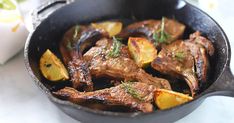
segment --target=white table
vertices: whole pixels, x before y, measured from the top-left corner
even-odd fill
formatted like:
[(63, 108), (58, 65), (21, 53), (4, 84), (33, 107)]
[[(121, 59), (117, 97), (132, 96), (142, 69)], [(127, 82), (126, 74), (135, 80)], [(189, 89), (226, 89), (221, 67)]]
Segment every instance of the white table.
[[(25, 69), (23, 58), (23, 52), (20, 52), (5, 65), (0, 66), (0, 84), (1, 82), (0, 91), (0, 123), (79, 123), (68, 116), (62, 112), (50, 102), (44, 94), (37, 88)], [(176, 122), (179, 123), (208, 123), (234, 123), (234, 98), (218, 96), (207, 98), (196, 110), (187, 116)], [(234, 25), (233, 26), (234, 19), (233, 15), (234, 9), (232, 0), (220, 0), (220, 5), (218, 10), (209, 13), (221, 24), (229, 38), (232, 45), (232, 49), (234, 49), (234, 37), (233, 33)], [(234, 71), (233, 65), (232, 66), (232, 70)], [(233, 64), (233, 59), (231, 63)]]

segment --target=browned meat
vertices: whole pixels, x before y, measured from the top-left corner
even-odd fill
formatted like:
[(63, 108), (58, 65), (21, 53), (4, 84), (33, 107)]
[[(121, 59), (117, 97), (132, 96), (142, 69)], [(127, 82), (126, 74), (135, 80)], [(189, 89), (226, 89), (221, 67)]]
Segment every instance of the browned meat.
[[(112, 39), (111, 39), (104, 38), (96, 42), (96, 46), (95, 46), (91, 48), (83, 55), (85, 60), (87, 61), (91, 61), (92, 59), (96, 57), (101, 56), (104, 58), (111, 58), (107, 56), (109, 51), (110, 51), (111, 47), (112, 47), (113, 41)], [(129, 55), (128, 47), (124, 45), (121, 44), (119, 56), (127, 58), (130, 58), (130, 53)]]
[(156, 90), (155, 86), (146, 84), (144, 83), (137, 82), (134, 82), (130, 83), (123, 83), (115, 87), (95, 91), (91, 92), (79, 92), (76, 90), (72, 88), (66, 87), (54, 93), (57, 96), (64, 99), (67, 99), (72, 102), (78, 104), (83, 104), (91, 101), (92, 102), (100, 102), (106, 105), (113, 105), (111, 106), (117, 105), (121, 105), (129, 107), (132, 109), (144, 112), (152, 112), (153, 110), (153, 106), (151, 103), (153, 100), (154, 91)]
[(88, 65), (84, 60), (78, 59), (74, 59), (68, 63), (68, 66), (69, 72), (71, 76), (71, 80), (73, 83), (73, 87), (76, 88), (83, 89), (85, 91), (92, 91), (93, 89), (93, 84), (90, 72)]
[(201, 36), (201, 33), (198, 31), (196, 31), (196, 32), (190, 35), (190, 37), (189, 41), (194, 42), (194, 43), (202, 45), (206, 50), (209, 55), (212, 56), (214, 53), (214, 48), (212, 42), (205, 38), (206, 37)]
[(186, 45), (190, 50), (195, 60), (196, 73), (199, 81), (204, 82), (206, 82), (207, 78), (208, 71), (209, 67), (209, 64), (208, 55), (212, 56), (214, 52), (214, 48), (211, 42), (212, 41), (210, 41), (204, 37), (200, 36), (200, 32), (196, 32), (190, 35), (190, 39), (186, 40), (185, 43)]
[[(118, 36), (122, 38), (127, 38), (131, 36), (144, 36), (148, 38), (152, 41), (154, 42), (155, 41), (154, 37), (154, 33), (156, 33), (159, 31), (160, 31), (162, 21), (156, 20), (146, 20), (144, 21), (138, 22), (128, 25)], [(169, 38), (164, 42), (171, 42), (178, 39), (179, 38), (183, 35), (185, 29), (185, 25), (184, 25), (180, 23), (175, 20), (165, 18), (164, 26), (165, 30), (165, 31), (169, 36), (170, 34), (170, 38)]]
[(68, 62), (72, 60), (74, 58), (80, 58), (80, 57), (84, 51), (85, 50), (89, 48), (95, 44), (97, 40), (101, 39), (103, 37), (108, 37), (108, 35), (104, 30), (96, 29), (95, 29), (90, 26), (77, 25), (68, 30), (64, 35), (62, 40), (60, 43), (60, 50), (63, 57), (64, 62), (68, 65)]
[(63, 59), (69, 70), (69, 71), (73, 85), (74, 88), (81, 89), (85, 91), (92, 91), (93, 89), (93, 84), (91, 79), (91, 75), (87, 64), (83, 59), (82, 57), (82, 53), (88, 48), (95, 44), (95, 41), (99, 40), (102, 37), (108, 36), (106, 32), (103, 30), (97, 29), (91, 28), (93, 27), (87, 26), (78, 25), (71, 28), (71, 29), (66, 32), (61, 42), (60, 43), (60, 51), (63, 57)]
[(187, 47), (183, 41), (179, 40), (179, 41), (174, 42), (171, 44), (163, 47), (157, 58), (151, 63), (151, 66), (156, 70), (165, 74), (166, 74), (180, 78), (184, 78), (189, 86), (191, 91), (191, 94), (194, 95), (198, 89), (198, 82), (197, 78), (195, 74), (194, 65), (194, 59), (191, 53), (189, 48)]
[(152, 37), (154, 32), (160, 28), (160, 26), (161, 22), (158, 20), (144, 20), (146, 21), (142, 21), (134, 23), (129, 25), (125, 28), (124, 29), (118, 36), (122, 38), (127, 38), (131, 36), (145, 36), (151, 38), (149, 39), (153, 39), (153, 37)]
[(167, 80), (155, 77), (153, 77), (140, 68), (138, 66), (133, 60), (129, 58), (128, 52), (126, 48), (126, 46), (122, 45), (120, 49), (121, 51), (119, 56), (114, 58), (112, 57), (108, 57), (108, 53), (112, 44), (112, 40), (104, 39), (99, 41), (98, 41), (96, 46), (91, 48), (89, 51), (84, 54), (84, 59), (85, 59), (90, 62), (90, 66), (91, 74), (96, 77), (101, 77), (106, 76), (123, 80), (128, 81), (139, 81), (145, 83), (152, 84), (159, 88), (171, 89), (169, 82)]
[(206, 51), (204, 47), (199, 44), (198, 44), (191, 42), (187, 41), (189, 42), (185, 42), (185, 44), (190, 50), (192, 55), (193, 55), (195, 62), (195, 68), (197, 69), (195, 69), (197, 77), (200, 82), (206, 82), (207, 76), (209, 65), (209, 63)]

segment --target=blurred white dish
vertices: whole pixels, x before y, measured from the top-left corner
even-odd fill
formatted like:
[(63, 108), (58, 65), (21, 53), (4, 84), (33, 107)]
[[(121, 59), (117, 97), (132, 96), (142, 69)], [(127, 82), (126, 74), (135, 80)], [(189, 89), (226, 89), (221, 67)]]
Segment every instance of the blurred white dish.
[(12, 10), (0, 9), (0, 38), (1, 36), (0, 43), (0, 64), (3, 64), (8, 60), (22, 49), (26, 40), (28, 33), (24, 25), (22, 17), (15, 3), (13, 2), (14, 3), (16, 8)]

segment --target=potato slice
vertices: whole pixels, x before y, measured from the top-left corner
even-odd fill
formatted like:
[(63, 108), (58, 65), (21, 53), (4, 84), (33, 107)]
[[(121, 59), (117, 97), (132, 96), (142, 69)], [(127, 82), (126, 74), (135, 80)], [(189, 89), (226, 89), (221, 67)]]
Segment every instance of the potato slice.
[(158, 89), (155, 91), (155, 95), (154, 98), (155, 102), (159, 109), (166, 109), (174, 107), (180, 105), (189, 101), (193, 100), (193, 98), (189, 96), (182, 93), (172, 91), (163, 89)]
[(66, 69), (60, 60), (48, 49), (47, 49), (45, 53), (44, 53), (40, 59), (40, 69), (44, 77), (47, 78), (47, 79), (52, 81), (65, 80), (69, 79), (69, 77), (68, 73)]
[(109, 36), (111, 37), (117, 35), (120, 31), (121, 33), (122, 27), (123, 24), (120, 22), (108, 21), (104, 21), (106, 22), (96, 23), (92, 23), (91, 26), (98, 29), (103, 29), (108, 32)]
[(139, 37), (130, 37), (128, 40), (128, 45), (129, 51), (132, 57), (139, 67), (144, 67), (151, 63), (156, 57), (157, 55), (157, 51), (153, 44), (145, 38)]

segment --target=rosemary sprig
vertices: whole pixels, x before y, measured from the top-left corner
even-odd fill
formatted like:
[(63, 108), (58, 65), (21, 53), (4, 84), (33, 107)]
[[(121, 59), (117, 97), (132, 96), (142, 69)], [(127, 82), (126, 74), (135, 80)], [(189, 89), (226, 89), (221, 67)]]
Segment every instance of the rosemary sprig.
[(48, 68), (52, 66), (52, 64), (46, 63), (43, 65)]
[(132, 87), (130, 82), (122, 82), (122, 88), (127, 91), (127, 93), (131, 95), (133, 97), (141, 101), (144, 101), (144, 98), (142, 97), (141, 96), (137, 91), (137, 90)]
[(80, 26), (78, 25), (77, 25), (73, 28), (75, 28), (74, 31), (72, 39), (71, 39), (67, 41), (67, 45), (66, 46), (68, 50), (72, 50), (73, 48), (72, 43), (77, 37), (80, 30)]
[(185, 53), (183, 51), (180, 51), (176, 52), (174, 57), (179, 61), (183, 61), (185, 57)]
[(76, 25), (75, 28), (73, 36), (73, 40), (74, 39), (77, 37), (80, 30), (80, 26), (78, 25)]
[(68, 50), (72, 50), (73, 49), (71, 41), (67, 41), (67, 45), (66, 46)]
[(161, 21), (161, 25), (160, 29), (153, 34), (153, 38), (155, 41), (155, 45), (159, 44), (160, 43), (169, 43), (168, 40), (171, 36), (166, 32), (165, 31), (165, 18), (163, 17)]
[(107, 55), (109, 57), (115, 58), (119, 56), (120, 54), (120, 49), (122, 45), (119, 39), (115, 37), (113, 37), (113, 43), (111, 48)]

